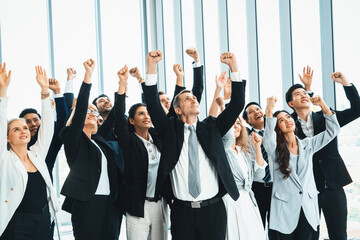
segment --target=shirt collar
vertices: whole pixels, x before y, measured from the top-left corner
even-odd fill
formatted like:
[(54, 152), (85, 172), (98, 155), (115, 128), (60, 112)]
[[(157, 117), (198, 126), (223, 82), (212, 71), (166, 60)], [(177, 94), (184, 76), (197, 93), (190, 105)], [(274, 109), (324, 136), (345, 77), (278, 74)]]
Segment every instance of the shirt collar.
[(149, 140), (147, 140), (140, 136), (135, 132), (135, 135), (141, 140), (145, 143), (153, 143), (153, 140), (151, 135), (149, 132)]
[(311, 112), (308, 114), (307, 121), (305, 121), (298, 116), (299, 117), (297, 117), (299, 121), (303, 123), (308, 124), (312, 121), (312, 113)]

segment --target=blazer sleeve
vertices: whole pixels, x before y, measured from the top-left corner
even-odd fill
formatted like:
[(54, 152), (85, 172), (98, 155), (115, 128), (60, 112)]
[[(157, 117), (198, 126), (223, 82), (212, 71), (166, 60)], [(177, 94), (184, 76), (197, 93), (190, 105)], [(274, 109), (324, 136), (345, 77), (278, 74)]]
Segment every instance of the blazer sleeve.
[(157, 132), (161, 138), (166, 130), (169, 123), (169, 120), (164, 111), (161, 105), (159, 98), (158, 92), (157, 85), (154, 85), (148, 86), (144, 84), (143, 86), (144, 94), (147, 105), (147, 109), (151, 117), (152, 122)]
[(267, 153), (270, 157), (270, 159), (275, 160), (276, 158), (276, 146), (277, 148), (276, 138), (275, 125), (276, 127), (277, 118), (273, 117), (272, 118), (268, 117), (266, 117), (265, 127), (264, 132), (263, 143), (262, 143)]
[(49, 171), (51, 175), (57, 155), (62, 145), (62, 141), (60, 137), (60, 132), (65, 125), (67, 119), (68, 113), (68, 111), (65, 100), (65, 97), (61, 97), (59, 98), (55, 98), (56, 108), (57, 117), (57, 121), (55, 123), (55, 127), (53, 136), (50, 147), (45, 160), (46, 163)]
[(7, 114), (8, 98), (4, 97), (0, 97), (0, 169), (2, 169), (5, 159), (9, 158), (8, 157), (7, 142)]
[(311, 146), (313, 146), (313, 151), (316, 152), (325, 146), (336, 137), (340, 130), (340, 126), (337, 119), (336, 114), (330, 115), (328, 115), (324, 114), (326, 130), (322, 132), (309, 139), (310, 141)]
[(168, 118), (172, 117), (177, 118), (177, 116), (173, 107), (173, 104), (175, 96), (176, 96), (183, 90), (187, 88), (181, 86), (175, 85), (175, 88), (173, 98), (171, 102), (171, 105), (169, 111), (167, 115)]
[(41, 122), (42, 120), (41, 128), (39, 128), (38, 132), (38, 138), (36, 142), (30, 149), (31, 150), (36, 151), (40, 151), (37, 153), (41, 154), (42, 158), (44, 161), (49, 149), (53, 135), (54, 131), (54, 113), (50, 97), (41, 100), (42, 106), (42, 117)]
[(71, 124), (67, 126), (61, 131), (60, 135), (65, 145), (69, 146), (66, 151), (68, 156), (74, 157), (73, 154), (76, 154), (80, 142), (88, 107), (88, 102), (90, 93), (91, 85), (83, 82), (80, 88), (74, 114)]
[(347, 98), (348, 99), (351, 107), (342, 111), (335, 111), (336, 113), (337, 118), (339, 122), (340, 127), (342, 127), (347, 124), (360, 117), (360, 97), (358, 92), (355, 86), (351, 85), (352, 86), (344, 86), (345, 93)]
[(199, 66), (201, 67), (197, 67), (193, 68), (193, 86), (192, 90), (194, 97), (195, 95), (199, 103), (201, 102), (203, 90), (204, 90), (204, 86), (203, 71), (204, 66)]
[(65, 93), (63, 94), (65, 99), (66, 105), (68, 112), (69, 112), (72, 107), (73, 102), (74, 98), (74, 94), (72, 93)]
[(244, 107), (245, 99), (245, 81), (238, 82), (234, 81), (232, 81), (232, 94), (231, 99), (228, 106), (226, 108), (216, 119), (216, 125), (221, 135), (222, 138), (226, 133), (233, 125)]
[(127, 123), (127, 119), (125, 116), (125, 101), (126, 95), (124, 94), (120, 95), (116, 93), (115, 102), (117, 107), (115, 109), (115, 133), (119, 144), (122, 149), (127, 149), (127, 146), (129, 138), (129, 132)]

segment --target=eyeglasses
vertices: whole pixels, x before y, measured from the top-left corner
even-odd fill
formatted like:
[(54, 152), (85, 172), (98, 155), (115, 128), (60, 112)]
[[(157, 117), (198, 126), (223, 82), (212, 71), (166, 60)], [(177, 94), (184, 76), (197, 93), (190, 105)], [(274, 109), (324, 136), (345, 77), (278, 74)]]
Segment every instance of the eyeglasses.
[(91, 114), (92, 113), (97, 117), (100, 115), (99, 112), (88, 108), (87, 110), (87, 114)]

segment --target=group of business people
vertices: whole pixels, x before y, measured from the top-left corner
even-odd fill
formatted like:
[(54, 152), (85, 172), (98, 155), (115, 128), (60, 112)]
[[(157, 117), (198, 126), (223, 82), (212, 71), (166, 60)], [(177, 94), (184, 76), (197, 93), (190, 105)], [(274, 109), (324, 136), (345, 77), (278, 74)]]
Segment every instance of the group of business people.
[[(343, 186), (350, 183), (351, 179), (338, 152), (336, 136), (340, 128), (360, 116), (360, 98), (355, 86), (349, 83), (342, 73), (332, 73), (332, 79), (343, 85), (351, 107), (342, 111), (332, 111), (319, 96), (311, 97), (312, 70), (305, 67), (301, 80), (305, 85), (295, 84), (286, 93), (286, 102), (295, 112), (291, 114), (284, 110), (273, 113), (277, 97), (268, 97), (265, 113), (257, 102), (250, 102), (245, 106), (245, 80), (242, 81), (234, 53), (222, 53), (219, 60), (229, 67), (231, 79), (227, 78), (226, 71), (216, 78), (216, 89), (208, 117), (201, 121), (198, 117), (200, 112), (199, 104), (204, 87), (202, 66), (196, 49), (190, 48), (185, 52), (193, 58), (194, 85), (192, 91), (183, 88), (183, 71), (180, 65), (175, 64), (173, 68), (176, 75), (176, 85), (173, 100), (157, 89), (157, 65), (163, 58), (160, 50), (148, 52), (146, 74), (144, 80), (136, 67), (129, 70), (126, 65), (117, 72), (119, 80), (114, 106), (104, 93), (89, 103), (92, 75), (96, 63), (91, 59), (84, 62), (85, 74), (77, 99), (73, 102), (72, 83), (77, 71), (68, 68), (68, 79), (64, 94), (61, 94), (59, 82), (54, 79), (48, 79), (45, 70), (36, 66), (37, 82), (41, 88), (42, 108), (41, 116), (35, 109), (25, 109), (17, 119), (8, 121), (6, 116), (8, 99), (6, 95), (11, 77), (11, 71), (7, 72), (5, 63), (0, 65), (0, 199), (0, 239), (53, 239), (54, 220), (59, 208), (52, 182), (51, 172), (59, 149), (63, 143), (70, 171), (60, 193), (66, 197), (62, 208), (70, 213), (75, 239), (118, 239), (123, 214), (126, 214), (126, 231), (128, 239), (167, 239), (170, 227), (172, 239), (319, 239), (320, 210), (323, 210), (329, 233), (330, 239), (346, 239), (346, 199)], [(143, 102), (131, 106), (126, 116), (127, 82), (130, 74), (141, 84)], [(49, 89), (55, 93), (56, 121), (51, 103)], [(311, 111), (312, 105), (320, 106), (321, 111), (316, 113)], [(243, 111), (242, 117), (251, 128), (247, 128), (239, 115)], [(267, 222), (269, 232), (264, 231)], [(220, 96), (224, 88), (224, 97)]]

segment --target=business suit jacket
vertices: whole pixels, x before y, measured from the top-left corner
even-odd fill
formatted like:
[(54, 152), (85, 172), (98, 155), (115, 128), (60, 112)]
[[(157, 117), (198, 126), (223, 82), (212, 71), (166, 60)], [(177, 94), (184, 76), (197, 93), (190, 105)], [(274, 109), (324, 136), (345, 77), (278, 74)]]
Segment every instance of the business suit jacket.
[[(125, 182), (125, 210), (131, 215), (139, 217), (144, 217), (144, 205), (147, 187), (148, 169), (148, 154), (143, 142), (137, 137), (133, 131), (128, 129), (128, 121), (125, 115), (125, 94), (116, 96), (116, 104), (120, 108), (116, 108), (115, 113), (116, 118), (115, 131), (119, 145), (123, 150), (125, 165), (125, 172), (124, 176)], [(158, 139), (156, 132), (154, 128), (150, 128), (149, 132), (156, 146), (161, 149), (160, 139)]]
[[(347, 170), (344, 162), (338, 150), (338, 145), (337, 138), (334, 138), (330, 143), (313, 155), (313, 167), (316, 185), (318, 190), (321, 192), (325, 189), (325, 182), (332, 189), (338, 189), (352, 182), (352, 180)], [(357, 90), (354, 85), (349, 86), (344, 86), (346, 96), (350, 103), (350, 108), (340, 111), (334, 111), (341, 128), (359, 117), (360, 117), (360, 98)], [(315, 135), (325, 130), (325, 120), (322, 111), (311, 113), (314, 127), (314, 135)], [(300, 139), (304, 139), (306, 137), (302, 130), (300, 122), (297, 120), (296, 125), (298, 130), (297, 134)], [(295, 120), (297, 119), (296, 111), (292, 115)]]
[[(297, 162), (290, 162), (290, 168), (293, 169), (289, 177), (284, 179), (284, 174), (280, 172), (278, 162), (274, 160), (273, 183), (273, 187), (271, 201), (269, 228), (280, 232), (284, 234), (289, 234), (293, 232), (297, 226), (299, 220), (301, 207), (307, 220), (315, 232), (320, 221), (317, 196), (318, 194), (314, 180), (312, 158), (313, 154), (334, 139), (340, 130), (340, 127), (335, 115), (325, 115), (326, 123), (326, 127), (325, 131), (318, 134), (313, 137), (301, 140), (297, 138), (299, 151)], [(274, 130), (277, 122), (277, 118), (266, 118), (267, 126), (264, 133), (263, 143), (266, 150), (271, 159), (276, 159), (277, 155), (276, 150), (276, 134)], [(294, 164), (296, 164), (296, 172), (294, 169)]]
[[(7, 150), (7, 118), (6, 120), (8, 98), (0, 98), (0, 236), (2, 235), (13, 215), (23, 199), (27, 185), (28, 178), (28, 174), (24, 166), (18, 156), (11, 150)], [(28, 151), (28, 155), (31, 161), (40, 173), (45, 182), (50, 214), (50, 220), (53, 221), (55, 217), (55, 213), (59, 211), (59, 206), (56, 195), (45, 161), (46, 154), (49, 148), (51, 139), (53, 135), (54, 125), (54, 113), (51, 104), (50, 98), (42, 99), (42, 113), (43, 117), (42, 122), (42, 127), (39, 131), (39, 136), (36, 143)]]
[[(68, 125), (62, 130), (60, 135), (63, 140), (65, 152), (70, 171), (66, 179), (62, 188), (61, 193), (67, 197), (82, 201), (89, 201), (95, 194), (98, 184), (101, 172), (101, 153), (97, 146), (95, 146), (83, 131), (84, 124), (88, 107), (88, 101), (90, 92), (91, 84), (82, 83), (76, 105), (76, 108), (72, 122), (69, 127)], [(97, 143), (105, 155), (107, 159), (108, 174), (110, 186), (110, 196), (113, 200), (117, 193), (118, 173), (114, 160), (114, 155), (111, 149), (106, 143), (102, 136), (95, 134), (90, 138)]]
[[(214, 166), (219, 176), (220, 182), (220, 195), (222, 196), (227, 192), (235, 201), (239, 195), (229, 164), (227, 160), (222, 142), (222, 138), (235, 122), (244, 106), (245, 98), (245, 82), (232, 82), (232, 97), (228, 107), (216, 118), (210, 116), (202, 121), (198, 121), (196, 131), (197, 137), (206, 155)], [(155, 196), (158, 200), (163, 195), (166, 199), (169, 204), (174, 197), (171, 187), (170, 180), (170, 173), (178, 162), (184, 139), (184, 122), (177, 118), (167, 118), (162, 109), (159, 99), (156, 85), (151, 86), (144, 86), (144, 93), (148, 109), (154, 125), (163, 144), (163, 148), (158, 171)]]

